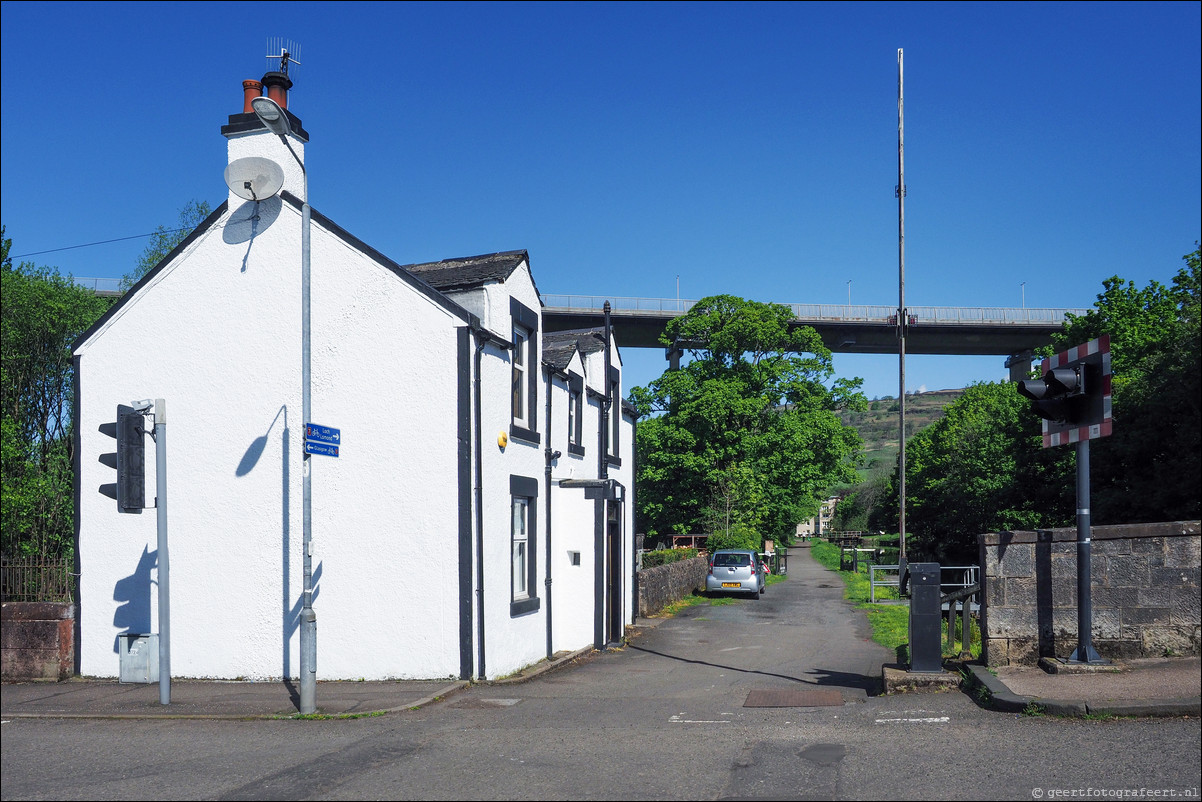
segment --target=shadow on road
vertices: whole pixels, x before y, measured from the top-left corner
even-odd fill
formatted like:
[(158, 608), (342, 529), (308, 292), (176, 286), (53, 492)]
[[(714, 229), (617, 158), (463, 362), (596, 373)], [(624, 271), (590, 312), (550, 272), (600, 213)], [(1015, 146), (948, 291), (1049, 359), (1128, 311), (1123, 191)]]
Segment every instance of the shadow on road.
[(881, 694), (882, 682), (880, 678), (851, 673), (818, 669), (801, 677), (794, 676), (756, 669), (748, 669), (709, 661), (686, 658), (627, 643), (626, 648), (628, 649), (658, 656), (689, 664), (702, 665), (743, 674), (752, 674), (773, 677), (797, 683), (831, 687), (848, 688), (863, 690), (869, 697)]

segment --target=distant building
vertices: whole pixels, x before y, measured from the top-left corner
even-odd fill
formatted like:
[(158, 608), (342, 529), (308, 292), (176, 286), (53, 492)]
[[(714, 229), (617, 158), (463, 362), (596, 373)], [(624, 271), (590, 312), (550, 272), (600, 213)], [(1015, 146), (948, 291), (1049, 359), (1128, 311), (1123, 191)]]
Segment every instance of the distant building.
[(822, 504), (818, 515), (796, 525), (796, 537), (803, 539), (823, 535), (832, 529), (835, 510), (840, 498), (836, 496), (826, 499)]

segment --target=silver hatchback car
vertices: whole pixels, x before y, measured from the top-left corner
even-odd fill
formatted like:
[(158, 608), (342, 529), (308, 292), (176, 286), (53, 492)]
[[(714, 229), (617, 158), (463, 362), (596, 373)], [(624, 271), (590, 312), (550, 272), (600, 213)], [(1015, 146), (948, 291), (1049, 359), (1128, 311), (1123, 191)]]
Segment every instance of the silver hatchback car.
[(719, 549), (711, 555), (706, 584), (706, 592), (728, 592), (749, 594), (758, 599), (766, 586), (766, 579), (763, 566), (756, 552), (752, 550), (734, 549)]

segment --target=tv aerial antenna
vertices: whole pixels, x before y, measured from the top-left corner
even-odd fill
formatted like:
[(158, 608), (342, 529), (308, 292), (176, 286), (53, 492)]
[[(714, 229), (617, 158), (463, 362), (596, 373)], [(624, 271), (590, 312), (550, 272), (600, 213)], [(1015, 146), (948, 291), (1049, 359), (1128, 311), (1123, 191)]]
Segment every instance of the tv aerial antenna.
[(299, 66), (300, 44), (292, 40), (288, 40), (278, 37), (268, 38), (267, 47), (267, 72), (278, 71), (288, 77), (290, 64)]

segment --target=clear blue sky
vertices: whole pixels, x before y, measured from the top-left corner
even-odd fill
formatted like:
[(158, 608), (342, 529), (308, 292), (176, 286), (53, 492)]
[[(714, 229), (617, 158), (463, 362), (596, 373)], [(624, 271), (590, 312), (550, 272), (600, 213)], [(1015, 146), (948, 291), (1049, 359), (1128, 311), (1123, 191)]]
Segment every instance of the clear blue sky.
[[(905, 50), (907, 305), (1089, 307), (1109, 276), (1168, 282), (1201, 234), (1200, 3), (601, 3), (4, 3), (2, 14), (2, 219), (17, 255), (151, 232), (192, 199), (222, 202), (226, 143), (218, 128), (241, 109), (241, 81), (263, 76), (268, 38), (283, 37), (302, 44), (290, 105), (312, 136), (307, 152), (312, 206), (401, 264), (521, 248), (528, 250), (542, 292), (676, 298), (691, 298), (726, 292), (761, 301), (846, 303), (897, 306), (897, 48)], [(911, 357), (906, 362), (910, 390), (941, 389), (1004, 376), (1001, 358)], [(130, 270), (147, 241), (136, 240), (27, 257), (78, 276), (119, 277)], [(897, 393), (897, 357), (835, 356), (839, 374), (863, 376), (868, 397)], [(644, 384), (663, 369), (661, 353), (627, 351), (628, 380)]]

